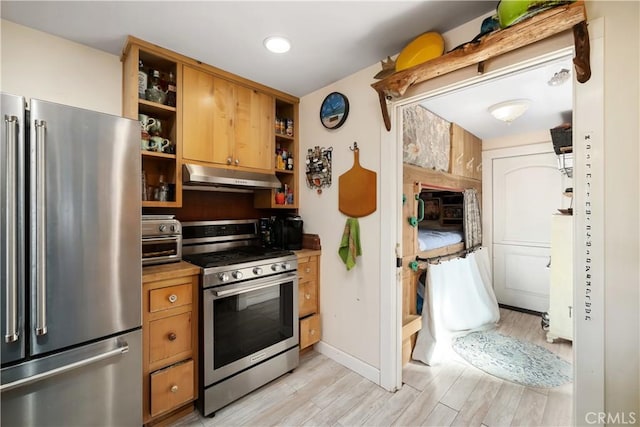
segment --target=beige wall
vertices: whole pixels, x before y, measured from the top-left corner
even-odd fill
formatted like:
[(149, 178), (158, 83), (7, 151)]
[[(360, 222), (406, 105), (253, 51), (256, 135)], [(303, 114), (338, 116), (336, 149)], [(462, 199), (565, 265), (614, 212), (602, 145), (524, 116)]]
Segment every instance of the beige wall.
[(45, 100), (121, 116), (122, 68), (118, 57), (98, 50), (1, 19), (1, 72), (0, 89), (4, 92)]
[[(360, 149), (360, 163), (364, 168), (380, 171), (380, 113), (377, 95), (370, 85), (373, 75), (380, 69), (377, 64), (300, 99), (300, 143), (301, 153), (306, 154), (307, 149), (316, 146), (333, 147), (332, 186), (323, 190), (321, 195), (306, 187), (303, 170), (301, 174), (300, 186), (301, 214), (303, 218), (305, 232), (320, 234), (323, 249), (321, 272), (321, 303), (323, 342), (375, 368), (379, 368), (380, 322), (379, 278), (380, 246), (379, 232), (380, 224), (380, 200), (376, 212), (359, 220), (362, 252), (354, 269), (347, 271), (337, 252), (347, 217), (338, 211), (338, 177), (353, 166), (353, 153), (347, 148), (357, 141)], [(350, 112), (345, 124), (337, 130), (327, 130), (319, 121), (319, 110), (324, 97), (333, 91), (341, 92), (349, 98)]]

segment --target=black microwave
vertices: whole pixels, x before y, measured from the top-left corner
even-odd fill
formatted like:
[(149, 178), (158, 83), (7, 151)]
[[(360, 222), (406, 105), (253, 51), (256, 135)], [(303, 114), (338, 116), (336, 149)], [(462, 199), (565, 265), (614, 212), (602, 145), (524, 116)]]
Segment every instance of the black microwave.
[(262, 218), (260, 221), (260, 228), (263, 244), (266, 247), (284, 250), (302, 250), (303, 221), (300, 216), (291, 215), (289, 216), (276, 216), (269, 218)]

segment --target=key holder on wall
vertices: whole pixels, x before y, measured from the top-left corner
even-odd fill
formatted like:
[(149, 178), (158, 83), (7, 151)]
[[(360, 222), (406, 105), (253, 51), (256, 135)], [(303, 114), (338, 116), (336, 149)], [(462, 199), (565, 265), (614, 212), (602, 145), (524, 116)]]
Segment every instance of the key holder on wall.
[(306, 168), (307, 186), (311, 189), (316, 189), (318, 194), (322, 194), (322, 188), (327, 188), (331, 186), (332, 164), (332, 147), (327, 148), (316, 146), (312, 149), (308, 149), (306, 160)]

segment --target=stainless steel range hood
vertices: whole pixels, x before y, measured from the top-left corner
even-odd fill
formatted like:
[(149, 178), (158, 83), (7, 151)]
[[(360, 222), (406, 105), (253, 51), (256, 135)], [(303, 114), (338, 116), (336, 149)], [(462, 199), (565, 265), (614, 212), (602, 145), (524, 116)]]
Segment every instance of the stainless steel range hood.
[(282, 185), (275, 175), (237, 170), (216, 168), (193, 164), (183, 164), (183, 189), (188, 190), (221, 191), (252, 191), (258, 189), (268, 189), (281, 188)]

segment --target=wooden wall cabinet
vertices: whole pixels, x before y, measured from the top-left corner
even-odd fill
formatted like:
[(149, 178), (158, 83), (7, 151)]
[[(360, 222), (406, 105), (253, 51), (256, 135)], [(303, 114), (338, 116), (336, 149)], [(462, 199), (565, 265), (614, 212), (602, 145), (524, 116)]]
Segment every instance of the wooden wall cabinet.
[(450, 129), (451, 137), (450, 170), (450, 174), (480, 180), (482, 179), (482, 144), (480, 139), (453, 122)]
[(302, 350), (320, 341), (321, 335), (320, 310), (319, 304), (320, 264), (320, 258), (321, 252), (317, 250), (304, 249), (296, 252), (298, 259), (298, 271), (299, 279), (298, 283), (299, 291), (298, 295), (299, 307), (299, 319), (300, 349)]
[[(175, 142), (175, 155), (144, 150), (140, 152), (148, 186), (157, 187), (161, 177), (171, 185), (173, 197), (168, 201), (144, 200), (142, 207), (178, 208), (182, 206), (182, 165), (186, 162), (221, 168), (254, 171), (276, 175), (282, 184), (281, 190), (256, 190), (254, 194), (254, 208), (296, 210), (298, 206), (297, 171), (302, 158), (298, 150), (298, 98), (136, 38), (129, 35), (122, 55), (123, 69), (123, 116), (137, 120), (140, 113), (162, 120), (163, 137)], [(176, 108), (138, 98), (138, 60), (143, 60), (144, 68), (157, 68), (166, 73), (172, 72), (176, 75), (177, 91)], [(276, 151), (278, 147), (292, 156), (293, 169), (281, 169), (276, 163)], [(276, 117), (290, 119), (296, 128), (288, 133), (276, 131)], [(276, 192), (291, 188), (291, 194), (283, 204), (276, 203)]]
[[(182, 177), (181, 168), (178, 161), (181, 155), (181, 116), (179, 112), (181, 105), (181, 92), (182, 66), (169, 55), (168, 51), (153, 45), (129, 38), (123, 52), (122, 58), (123, 68), (123, 116), (132, 119), (138, 120), (141, 113), (160, 121), (161, 125), (160, 136), (171, 141), (175, 148), (173, 153), (157, 152), (144, 149), (141, 143), (141, 155), (142, 169), (149, 192), (147, 199), (142, 201), (142, 207), (180, 207), (182, 203)], [(162, 75), (174, 74), (176, 81), (176, 103), (175, 107), (139, 98), (138, 93), (138, 79), (139, 61), (141, 61), (146, 72), (152, 69), (161, 71)], [(158, 188), (161, 181), (170, 184), (171, 190), (167, 201), (154, 200), (153, 189)]]
[(185, 410), (191, 410), (193, 401), (197, 398), (198, 372), (197, 352), (198, 336), (199, 267), (183, 262), (145, 267), (143, 270), (142, 297), (143, 305), (143, 422), (146, 424), (169, 418), (177, 412), (181, 413)]
[(272, 174), (274, 165), (273, 147), (274, 117), (274, 102), (273, 97), (259, 91), (234, 83), (193, 67), (185, 66), (183, 81), (183, 161), (195, 161), (230, 168), (256, 169)]
[(547, 334), (547, 341), (552, 342), (558, 338), (573, 340), (573, 215), (552, 215), (551, 242), (551, 265), (549, 301), (549, 328)]

